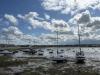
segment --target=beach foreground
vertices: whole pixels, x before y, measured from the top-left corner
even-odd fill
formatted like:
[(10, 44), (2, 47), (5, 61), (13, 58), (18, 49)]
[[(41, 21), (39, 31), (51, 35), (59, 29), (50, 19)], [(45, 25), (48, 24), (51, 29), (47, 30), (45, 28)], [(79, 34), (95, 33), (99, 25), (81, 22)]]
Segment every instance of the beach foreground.
[[(90, 55), (87, 56), (92, 56), (87, 58), (86, 57), (85, 64), (76, 64), (74, 60), (75, 60), (75, 56), (73, 55), (74, 56), (70, 55), (70, 53), (74, 52), (73, 51), (73, 48), (69, 48), (66, 50), (70, 51), (68, 53), (67, 52), (64, 53), (67, 53), (66, 55), (69, 54), (69, 55), (68, 56), (68, 61), (63, 63), (60, 63), (58, 64), (44, 57), (49, 57), (49, 53), (48, 55), (46, 50), (45, 52), (46, 49), (43, 48), (44, 52), (43, 56), (38, 56), (37, 54), (33, 55), (27, 54), (28, 55), (30, 56), (26, 56), (26, 55), (26, 53), (24, 54), (25, 56), (22, 56), (21, 58), (22, 53), (20, 52), (19, 51), (20, 55), (19, 53), (17, 57), (17, 55), (7, 56), (0, 56), (0, 75), (100, 75), (100, 63), (99, 58), (95, 59), (97, 58), (95, 56), (96, 55), (97, 57), (100, 57), (98, 56), (95, 54), (97, 51), (98, 54), (97, 49), (98, 48), (94, 48), (95, 51), (91, 50)], [(74, 49), (76, 49), (75, 47)], [(95, 55), (93, 53), (94, 52)], [(94, 57), (93, 59), (93, 56), (94, 56)], [(71, 50), (68, 50), (69, 49)]]

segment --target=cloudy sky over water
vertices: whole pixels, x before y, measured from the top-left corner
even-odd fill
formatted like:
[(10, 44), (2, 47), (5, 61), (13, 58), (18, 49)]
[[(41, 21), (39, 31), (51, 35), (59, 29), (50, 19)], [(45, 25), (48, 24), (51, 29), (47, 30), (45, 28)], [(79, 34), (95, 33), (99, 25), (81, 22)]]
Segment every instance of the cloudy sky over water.
[(86, 44), (100, 44), (100, 0), (0, 0), (0, 43), (21, 44), (31, 44), (46, 45), (57, 44), (57, 31), (59, 35), (58, 38), (59, 44), (63, 45), (70, 44), (77, 44), (78, 42), (78, 38), (77, 36), (78, 24), (80, 27), (81, 43)]

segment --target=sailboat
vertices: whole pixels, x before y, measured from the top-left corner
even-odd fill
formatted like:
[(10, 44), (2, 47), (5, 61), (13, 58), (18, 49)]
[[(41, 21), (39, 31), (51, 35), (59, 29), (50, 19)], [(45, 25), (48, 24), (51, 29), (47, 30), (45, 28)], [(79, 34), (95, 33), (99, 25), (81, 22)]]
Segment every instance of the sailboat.
[(57, 45), (56, 56), (55, 55), (52, 59), (52, 61), (55, 61), (57, 63), (62, 63), (67, 61), (67, 60), (61, 52), (59, 52), (59, 48), (58, 41), (58, 29), (57, 31)]
[(85, 57), (84, 53), (81, 49), (80, 44), (80, 32), (79, 23), (78, 26), (78, 34), (79, 44), (78, 42), (79, 46), (78, 44), (79, 50), (80, 51), (76, 52), (76, 62), (77, 64), (81, 64), (85, 63)]

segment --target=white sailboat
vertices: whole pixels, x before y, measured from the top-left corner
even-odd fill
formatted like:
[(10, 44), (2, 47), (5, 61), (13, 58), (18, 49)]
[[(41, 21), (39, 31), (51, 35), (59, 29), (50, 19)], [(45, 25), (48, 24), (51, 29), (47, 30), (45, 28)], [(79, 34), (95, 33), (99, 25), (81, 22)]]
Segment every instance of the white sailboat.
[(58, 28), (57, 30), (57, 47), (56, 54), (52, 59), (52, 61), (55, 61), (57, 63), (62, 63), (67, 61), (68, 60), (64, 57), (63, 53), (59, 52), (59, 46), (58, 42), (59, 44), (58, 37), (59, 33), (58, 32)]
[(79, 23), (78, 25), (78, 37), (79, 41), (78, 46), (79, 46), (79, 50), (80, 51), (76, 52), (76, 62), (77, 64), (81, 64), (85, 63), (85, 57), (84, 53), (81, 49), (80, 44), (80, 32)]

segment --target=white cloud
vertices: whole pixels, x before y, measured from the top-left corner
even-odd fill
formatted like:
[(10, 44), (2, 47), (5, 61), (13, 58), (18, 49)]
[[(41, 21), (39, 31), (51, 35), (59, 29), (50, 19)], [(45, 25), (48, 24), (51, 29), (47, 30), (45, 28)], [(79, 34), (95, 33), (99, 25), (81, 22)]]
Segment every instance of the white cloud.
[(18, 16), (19, 18), (25, 20), (26, 21), (31, 25), (32, 25), (33, 28), (40, 27), (41, 27), (41, 21), (45, 19), (41, 18), (40, 18), (38, 13), (36, 12), (29, 12), (29, 13), (24, 15), (24, 16), (20, 14)]
[(87, 24), (87, 27), (92, 27), (93, 32), (94, 31), (98, 31), (96, 30), (100, 29), (100, 17), (92, 17), (91, 22)]
[(76, 24), (86, 24), (90, 22), (91, 20), (91, 15), (89, 11), (88, 10), (84, 11), (86, 12), (78, 13), (73, 17), (69, 20), (69, 23)]
[(29, 28), (27, 29), (32, 30), (32, 27), (30, 26), (27, 27)]
[(52, 27), (52, 31), (57, 31), (61, 33), (67, 33), (65, 34), (71, 33), (70, 26), (67, 24), (68, 23), (63, 20), (59, 20), (53, 19), (51, 21), (52, 26), (50, 27)]
[(12, 15), (6, 14), (3, 16), (10, 22), (14, 25), (17, 25), (18, 23), (18, 22), (17, 18)]
[(91, 19), (90, 12), (88, 11), (84, 11), (86, 12), (83, 12), (79, 18), (78, 23), (85, 23), (85, 24), (89, 22), (90, 22), (90, 17)]
[[(22, 15), (18, 15), (18, 17), (29, 23), (33, 28), (33, 29), (38, 28), (42, 28), (46, 30), (51, 30), (49, 31), (54, 32), (58, 30), (60, 32), (67, 33), (65, 34), (71, 33), (71, 31), (69, 25), (68, 25), (66, 21), (65, 23), (65, 21), (61, 19), (62, 20), (50, 19), (50, 21), (48, 21), (41, 19), (43, 20), (40, 19), (41, 17), (40, 18), (38, 13), (36, 14), (34, 11), (32, 14), (32, 11), (30, 15), (30, 13), (26, 14), (23, 16)], [(50, 18), (49, 15), (44, 16), (47, 18), (45, 19), (49, 19)], [(35, 15), (33, 14), (35, 13)], [(33, 15), (33, 16), (32, 17), (32, 15)]]
[[(5, 41), (5, 42), (2, 43), (18, 44), (19, 43), (20, 44), (20, 41), (22, 41), (20, 40), (21, 35), (23, 35), (23, 33), (21, 32), (21, 30), (17, 27), (16, 26), (9, 26), (8, 28), (3, 28), (1, 33), (0, 36), (3, 36), (4, 38), (2, 39), (2, 41)], [(6, 41), (5, 40), (6, 40)]]
[[(59, 5), (58, 6), (59, 2), (58, 0), (44, 0), (42, 4), (46, 10), (61, 10), (62, 8), (63, 7)], [(62, 0), (60, 0), (60, 1), (61, 1)]]
[(32, 18), (41, 20), (45, 20), (42, 18), (40, 18), (38, 13), (36, 12), (29, 12), (29, 13), (24, 15), (24, 16), (20, 14), (16, 15), (20, 18), (23, 19), (28, 19)]
[(77, 40), (77, 36), (75, 35), (68, 35), (64, 34), (58, 35), (58, 40), (57, 38), (57, 34), (55, 33), (56, 34), (51, 34), (47, 33), (49, 34), (42, 34), (40, 35), (40, 39), (41, 39), (43, 44), (47, 45), (47, 44), (51, 45), (49, 44), (53, 45), (51, 44), (57, 44), (57, 39), (59, 42), (58, 44), (62, 44), (66, 43), (66, 41), (72, 40), (70, 41)]
[[(42, 33), (38, 36), (34, 36), (22, 33), (20, 29), (19, 28), (15, 26), (11, 26), (7, 28), (4, 28), (3, 31), (5, 35), (6, 33), (6, 38), (9, 37), (9, 39), (17, 39), (14, 41), (18, 41), (19, 40), (20, 42), (24, 42), (25, 44), (29, 44), (29, 40), (31, 40), (31, 44), (34, 44), (34, 39), (37, 45), (38, 44), (56, 44), (56, 40), (54, 39), (58, 38), (56, 36), (57, 34), (56, 33), (58, 30), (59, 36), (59, 43), (65, 44), (68, 41), (72, 41), (70, 42), (77, 40), (78, 40), (77, 31), (78, 33), (77, 29), (78, 31), (77, 24), (81, 25), (80, 26), (81, 33), (81, 37), (82, 35), (81, 40), (93, 39), (91, 40), (96, 39), (100, 40), (99, 39), (100, 36), (97, 35), (98, 32), (99, 34), (100, 28), (99, 30), (100, 26), (100, 17), (92, 17), (89, 11), (87, 10), (84, 12), (82, 12), (78, 13), (67, 22), (62, 19), (52, 19), (52, 18), (48, 16), (50, 15), (45, 14), (45, 19), (40, 17), (38, 13), (34, 12), (29, 12), (28, 14), (22, 15), (18, 15), (18, 19), (19, 18), (27, 22), (28, 23), (29, 23), (28, 29), (31, 30), (37, 28), (43, 28), (43, 29), (51, 31), (52, 34), (42, 34)], [(32, 27), (34, 28), (31, 28)]]
[(9, 26), (11, 27), (1, 29), (3, 30), (3, 34), (7, 35), (11, 34), (15, 36), (19, 36), (23, 34), (18, 28), (14, 26)]
[(36, 18), (40, 15), (38, 13), (34, 12), (29, 12), (29, 13), (24, 16), (23, 16), (19, 14), (18, 13), (18, 17), (23, 19), (33, 17), (31, 18)]
[[(69, 24), (70, 24), (72, 29), (75, 35), (76, 34), (78, 33), (78, 27), (77, 29), (78, 25), (79, 23), (80, 28), (80, 32), (83, 39), (95, 39), (97, 37), (99, 36), (97, 35), (100, 29), (99, 30), (100, 26), (100, 17), (92, 17), (89, 11), (86, 11), (82, 13), (79, 13), (69, 20)], [(95, 38), (94, 38), (94, 37), (95, 37)]]
[(50, 19), (50, 16), (47, 14), (43, 14), (45, 15), (45, 19), (48, 20)]
[(80, 11), (81, 10), (88, 9), (89, 8), (93, 8), (95, 5), (96, 7), (95, 8), (98, 8), (97, 4), (99, 4), (100, 2), (99, 0), (43, 0), (42, 5), (44, 8), (44, 9), (49, 10), (57, 11), (61, 11), (61, 13), (68, 14), (69, 13), (74, 14)]
[(93, 7), (91, 8), (96, 9), (100, 10), (100, 2), (97, 4)]

